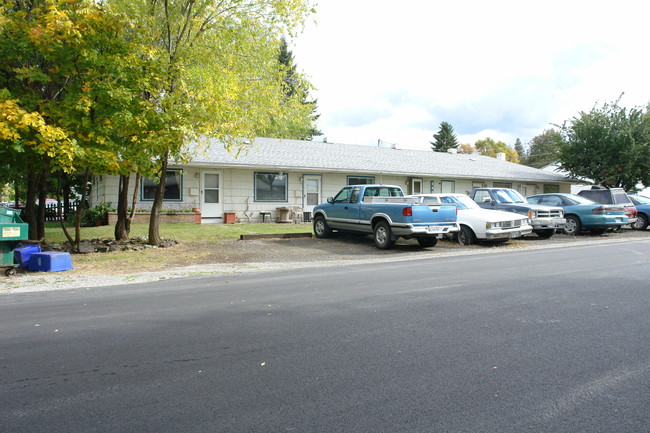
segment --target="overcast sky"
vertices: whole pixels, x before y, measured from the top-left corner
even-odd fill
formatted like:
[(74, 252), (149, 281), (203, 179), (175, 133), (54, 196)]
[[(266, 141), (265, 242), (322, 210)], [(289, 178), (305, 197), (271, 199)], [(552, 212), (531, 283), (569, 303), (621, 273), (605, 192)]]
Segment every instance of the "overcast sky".
[(650, 101), (649, 32), (650, 1), (595, 1), (569, 0), (560, 1), (412, 0), (320, 0), (315, 18), (291, 43), (296, 63), (317, 89), (311, 94), (318, 99), (319, 127), (330, 142), (353, 144), (376, 144), (380, 140), (407, 148), (429, 149), (442, 120), (451, 123), (460, 143), (470, 143), (488, 137), (513, 145), (518, 137), (524, 145), (537, 134), (597, 105), (615, 100), (624, 92), (621, 104), (627, 107), (644, 106)]

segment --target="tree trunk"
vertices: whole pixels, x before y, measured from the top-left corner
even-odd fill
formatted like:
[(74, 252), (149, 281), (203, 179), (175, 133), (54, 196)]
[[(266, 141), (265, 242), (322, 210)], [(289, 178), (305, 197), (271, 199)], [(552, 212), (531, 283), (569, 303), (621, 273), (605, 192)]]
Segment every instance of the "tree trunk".
[(162, 206), (162, 202), (164, 197), (166, 174), (169, 153), (166, 152), (161, 159), (162, 165), (161, 163), (160, 177), (159, 182), (156, 188), (154, 200), (151, 211), (149, 229), (149, 245), (157, 246), (161, 244), (163, 240), (160, 236), (159, 231), (159, 217)]
[[(62, 210), (61, 201), (62, 173), (60, 171), (58, 174), (58, 183), (56, 192), (57, 200), (57, 216), (64, 234), (71, 245), (74, 244), (74, 240), (69, 233), (66, 226), (66, 222), (67, 218), (65, 216), (68, 210), (67, 205), (69, 203), (69, 199), (65, 199), (65, 204)], [(65, 191), (69, 189), (69, 185), (67, 181), (67, 175), (66, 177), (66, 184), (64, 190)]]
[(115, 227), (114, 234), (116, 240), (128, 240), (129, 236), (129, 231), (127, 226), (128, 214), (127, 216), (128, 208), (128, 192), (130, 180), (130, 175), (120, 175), (119, 178), (118, 199), (117, 210), (117, 219)]
[(65, 174), (61, 175), (60, 173), (59, 182), (64, 184), (61, 185), (63, 197), (62, 196), (63, 202), (63, 215), (59, 214), (59, 219), (62, 219), (67, 222), (69, 216), (71, 212), (71, 207), (70, 198), (71, 194), (70, 181), (69, 175)]
[(125, 223), (127, 234), (131, 233), (130, 232), (131, 224), (134, 218), (136, 210), (138, 194), (140, 182), (140, 174), (136, 172), (135, 182), (132, 199), (131, 207), (131, 211), (126, 220), (126, 225)]
[(39, 201), (38, 212), (36, 218), (37, 235), (36, 239), (44, 239), (45, 235), (45, 220), (47, 200), (48, 186), (48, 169), (45, 167), (43, 167), (40, 174), (38, 181), (38, 189)]
[(32, 168), (28, 168), (27, 181), (27, 190), (25, 208), (25, 222), (29, 224), (28, 231), (28, 238), (32, 240), (38, 239), (38, 234), (35, 213), (36, 190), (37, 180), (37, 176)]
[(79, 246), (81, 239), (81, 233), (80, 228), (81, 226), (82, 214), (85, 209), (86, 200), (87, 194), (87, 188), (88, 180), (91, 174), (91, 167), (86, 167), (83, 180), (82, 191), (80, 202), (77, 207), (76, 213), (75, 226), (75, 232), (74, 247), (75, 251), (79, 252)]

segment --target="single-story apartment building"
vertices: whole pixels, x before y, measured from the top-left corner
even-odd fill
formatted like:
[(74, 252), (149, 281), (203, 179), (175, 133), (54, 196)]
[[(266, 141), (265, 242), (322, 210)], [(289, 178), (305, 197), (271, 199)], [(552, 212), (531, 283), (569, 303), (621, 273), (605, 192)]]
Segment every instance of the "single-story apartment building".
[[(243, 141), (244, 150), (237, 155), (236, 151), (228, 152), (218, 140), (210, 140), (207, 145), (195, 145), (194, 157), (186, 164), (170, 163), (167, 179), (163, 209), (200, 209), (202, 223), (243, 222), (273, 221), (286, 218), (287, 208), (295, 211), (294, 215), (309, 218), (314, 207), (336, 193), (347, 184), (374, 183), (400, 185), (406, 194), (448, 192), (469, 193), (473, 187), (509, 187), (520, 191), (524, 196), (545, 192), (569, 192), (572, 184), (577, 182), (563, 175), (505, 161), (502, 157), (496, 158), (475, 154), (442, 153), (429, 150), (402, 149), (393, 147), (340, 144), (323, 142), (265, 138), (257, 138), (251, 143)], [(92, 206), (102, 203), (117, 203), (119, 177), (99, 175), (94, 177), (89, 201)], [(139, 187), (137, 208), (150, 209), (154, 198), (155, 182), (145, 178)]]

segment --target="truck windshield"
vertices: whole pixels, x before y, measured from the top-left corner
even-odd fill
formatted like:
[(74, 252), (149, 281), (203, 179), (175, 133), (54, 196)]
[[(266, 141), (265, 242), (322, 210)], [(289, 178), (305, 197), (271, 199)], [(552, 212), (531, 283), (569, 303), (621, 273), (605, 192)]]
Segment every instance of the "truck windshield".
[(495, 191), (495, 195), (498, 201), (502, 203), (527, 203), (524, 197), (515, 190), (505, 189)]

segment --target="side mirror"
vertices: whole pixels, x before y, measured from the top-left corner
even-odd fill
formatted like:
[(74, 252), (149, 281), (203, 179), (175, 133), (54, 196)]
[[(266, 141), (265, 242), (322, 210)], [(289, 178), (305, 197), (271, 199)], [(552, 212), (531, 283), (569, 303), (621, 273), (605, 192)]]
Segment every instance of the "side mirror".
[(488, 203), (492, 202), (491, 198), (489, 197), (484, 197), (482, 202), (484, 203)]
[(333, 203), (334, 201), (333, 197), (328, 197), (327, 199), (327, 203)]

